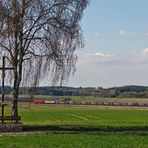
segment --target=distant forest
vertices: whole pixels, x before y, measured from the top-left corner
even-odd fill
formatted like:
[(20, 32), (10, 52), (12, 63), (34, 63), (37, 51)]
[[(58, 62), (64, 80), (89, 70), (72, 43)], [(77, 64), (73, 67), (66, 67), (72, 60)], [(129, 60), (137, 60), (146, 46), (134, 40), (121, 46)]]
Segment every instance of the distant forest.
[[(132, 85), (132, 86), (115, 87), (104, 89), (106, 88), (98, 87), (99, 88), (91, 87), (77, 87), (79, 88), (71, 87), (57, 86), (53, 86), (47, 87), (49, 86), (41, 87), (36, 87), (34, 93), (36, 95), (42, 95), (59, 96), (86, 96), (103, 97), (118, 97), (137, 98), (148, 98), (148, 87), (146, 86), (137, 86)], [(31, 94), (31, 88), (21, 87), (19, 93), (22, 94)], [(5, 94), (12, 94), (13, 92), (12, 88), (8, 86), (6, 86), (5, 89)], [(1, 86), (0, 88), (0, 94), (2, 91)]]

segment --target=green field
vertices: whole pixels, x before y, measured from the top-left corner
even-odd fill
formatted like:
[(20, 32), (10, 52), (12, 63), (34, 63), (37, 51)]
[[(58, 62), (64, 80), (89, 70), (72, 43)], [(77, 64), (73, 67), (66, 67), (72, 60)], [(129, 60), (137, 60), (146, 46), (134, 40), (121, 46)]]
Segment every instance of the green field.
[[(116, 148), (120, 147), (127, 148), (133, 148), (137, 147), (139, 148), (148, 147), (148, 110), (138, 110), (135, 108), (129, 110), (115, 109), (105, 109), (93, 107), (79, 107), (57, 106), (33, 106), (29, 107), (20, 105), (19, 112), (22, 117), (22, 121), (24, 125), (24, 129), (26, 132), (30, 132), (33, 134), (21, 134), (10, 136), (6, 136), (2, 134), (0, 137), (0, 147), (44, 147), (58, 147), (73, 148), (78, 147), (78, 148), (105, 147), (107, 148), (112, 147)], [(10, 107), (7, 107), (5, 112), (8, 116), (10, 113)], [(41, 133), (35, 134), (33, 133), (41, 130)]]
[(109, 127), (137, 127), (141, 127), (148, 126), (148, 110), (138, 110), (134, 109), (130, 110), (124, 110), (106, 109), (89, 107), (83, 108), (85, 107), (74, 107), (54, 106), (33, 106), (35, 107), (27, 108), (20, 108), (20, 113), (22, 117), (22, 120), (25, 125), (57, 125), (61, 126), (62, 125), (69, 125), (74, 127), (77, 126), (86, 126), (94, 128), (95, 127), (102, 127), (100, 126)]
[(75, 134), (35, 134), (37, 135), (33, 134), (32, 135), (12, 136), (5, 136), (0, 137), (0, 147), (5, 148), (12, 148), (10, 147), (17, 148), (147, 148), (148, 146), (148, 136), (144, 136), (128, 135), (129, 136), (123, 135), (95, 135)]
[[(19, 110), (20, 116), (21, 114), (23, 124), (26, 126), (49, 126), (49, 128), (53, 126), (54, 127), (75, 128), (75, 129), (82, 128), (88, 128), (92, 129), (101, 128), (121, 128), (126, 129), (133, 128), (131, 129), (138, 128), (148, 128), (148, 110), (138, 110), (135, 108), (128, 110), (118, 109), (103, 109), (99, 107), (78, 107), (58, 106), (31, 106), (33, 107), (20, 106)], [(10, 107), (6, 107), (5, 115), (9, 115), (11, 114)]]

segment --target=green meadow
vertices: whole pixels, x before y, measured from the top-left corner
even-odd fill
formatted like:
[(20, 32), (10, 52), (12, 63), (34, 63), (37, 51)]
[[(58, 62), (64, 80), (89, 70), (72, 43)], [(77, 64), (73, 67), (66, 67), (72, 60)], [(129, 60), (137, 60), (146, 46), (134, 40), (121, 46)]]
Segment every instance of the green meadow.
[(64, 125), (62, 126), (67, 125), (75, 127), (76, 126), (96, 127), (136, 127), (143, 127), (148, 126), (148, 110), (140, 110), (134, 109), (134, 108), (130, 110), (104, 109), (97, 107), (77, 107), (57, 106), (33, 106), (31, 107), (20, 107), (19, 110), (20, 114), (22, 117), (22, 121), (24, 125), (60, 125), (58, 126)]
[(39, 134), (12, 136), (1, 136), (0, 139), (0, 147), (5, 148), (52, 148), (147, 148), (148, 146), (148, 136), (130, 135), (94, 135), (88, 134), (90, 135), (82, 134), (53, 134), (47, 133), (49, 134)]
[[(137, 147), (140, 148), (144, 148), (148, 147), (148, 110), (143, 109), (139, 110), (133, 108), (129, 110), (125, 109), (104, 109), (97, 107), (85, 107), (51, 106), (46, 105), (44, 106), (30, 106), (19, 105), (19, 113), (22, 118), (22, 122), (24, 126), (24, 131), (26, 131), (22, 133), (8, 134), (1, 134), (0, 139), (0, 147), (5, 147), (26, 148), (39, 148), (37, 147), (43, 148), (47, 147), (58, 148), (76, 148), (74, 147), (83, 148), (89, 148), (93, 147), (110, 148), (114, 147), (115, 148), (133, 148)], [(11, 111), (9, 106), (6, 106), (5, 114), (9, 115)]]

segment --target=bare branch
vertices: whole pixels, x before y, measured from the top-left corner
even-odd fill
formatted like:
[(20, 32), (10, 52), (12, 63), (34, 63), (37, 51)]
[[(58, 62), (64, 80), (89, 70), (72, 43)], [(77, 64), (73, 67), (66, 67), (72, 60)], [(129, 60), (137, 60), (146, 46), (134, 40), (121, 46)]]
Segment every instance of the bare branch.
[(10, 59), (12, 64), (15, 69), (13, 76), (14, 102), (13, 107), (14, 111), (17, 105), (18, 94), (18, 90), (19, 86), (25, 84), (30, 86), (35, 85), (39, 85), (40, 81), (47, 78), (51, 78), (52, 82), (61, 84), (65, 80), (76, 71), (75, 65), (77, 57), (74, 53), (76, 49), (80, 47), (83, 42), (82, 32), (79, 23), (82, 17), (84, 10), (88, 4), (88, 0), (0, 0), (0, 28), (1, 26), (0, 35), (0, 52), (4, 51), (6, 56)]

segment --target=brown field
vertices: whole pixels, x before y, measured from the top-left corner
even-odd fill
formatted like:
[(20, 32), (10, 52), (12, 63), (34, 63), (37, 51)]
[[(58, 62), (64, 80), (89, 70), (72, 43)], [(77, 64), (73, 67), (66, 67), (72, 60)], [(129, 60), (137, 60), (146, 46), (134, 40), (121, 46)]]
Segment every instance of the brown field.
[[(62, 104), (36, 104), (32, 103), (31, 105), (32, 107), (35, 106), (50, 106), (65, 107), (63, 106), (67, 107), (71, 107), (82, 108), (88, 109), (86, 108), (91, 109), (111, 109), (115, 110), (113, 109), (122, 110), (148, 110), (148, 107), (138, 106), (105, 106), (91, 105), (76, 105)], [(26, 104), (24, 105), (20, 105), (20, 108), (26, 107), (24, 108), (28, 107), (30, 107)]]

